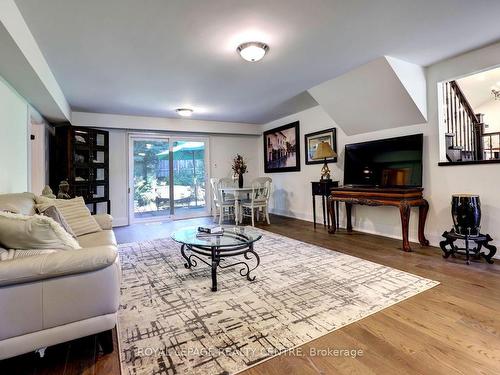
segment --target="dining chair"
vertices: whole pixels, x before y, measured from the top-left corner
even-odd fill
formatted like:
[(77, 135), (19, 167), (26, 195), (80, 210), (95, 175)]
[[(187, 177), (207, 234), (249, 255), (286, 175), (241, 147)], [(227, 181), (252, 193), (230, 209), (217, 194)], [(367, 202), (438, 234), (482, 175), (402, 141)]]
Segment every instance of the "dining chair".
[(269, 213), (268, 206), (269, 208), (269, 200), (271, 192), (272, 184), (272, 179), (268, 177), (261, 177), (253, 180), (251, 184), (252, 188), (252, 192), (249, 200), (241, 201), (241, 208), (240, 212), (243, 217), (250, 217), (252, 222), (252, 226), (255, 226), (255, 213), (262, 213), (265, 217), (267, 224), (270, 224)]
[(235, 212), (235, 201), (233, 195), (225, 194), (223, 192), (223, 188), (232, 186), (232, 180), (227, 178), (216, 179), (215, 188), (212, 189), (214, 193), (214, 202), (215, 210), (214, 221), (218, 213), (219, 217), (219, 224), (222, 224), (223, 219), (226, 215), (230, 216), (234, 216)]
[(218, 194), (217, 196), (218, 183), (219, 179), (217, 178), (210, 178), (210, 186), (212, 193), (212, 210), (213, 220), (215, 221), (218, 214)]
[[(224, 188), (231, 187), (231, 188), (236, 187), (236, 184), (234, 180), (230, 178), (224, 177), (219, 179), (220, 184), (220, 188)], [(225, 200), (234, 200), (234, 194), (230, 193), (224, 193), (223, 195)]]

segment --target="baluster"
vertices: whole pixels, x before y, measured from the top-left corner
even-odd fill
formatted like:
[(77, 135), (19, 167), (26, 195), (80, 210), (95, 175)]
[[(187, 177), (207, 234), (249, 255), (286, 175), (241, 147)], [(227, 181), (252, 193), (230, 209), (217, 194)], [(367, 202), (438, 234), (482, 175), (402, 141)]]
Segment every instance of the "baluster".
[(460, 131), (460, 145), (462, 148), (462, 150), (465, 150), (464, 145), (464, 138), (465, 136), (464, 131), (464, 127), (462, 123), (462, 116), (463, 110), (462, 103), (460, 100), (460, 98), (458, 98), (458, 124)]
[(454, 127), (454, 131), (456, 135), (455, 138), (455, 146), (458, 146), (459, 142), (459, 135), (456, 118), (456, 96), (453, 86), (452, 89), (452, 115)]
[(464, 136), (465, 134), (464, 141), (464, 149), (466, 152), (470, 150), (469, 149), (467, 146), (469, 143), (469, 134), (467, 131), (467, 125), (465, 121), (465, 109), (463, 105), (462, 106), (462, 125), (464, 129)]
[(447, 129), (448, 133), (452, 133), (453, 132), (451, 127), (450, 120), (450, 99), (449, 101), (450, 95), (450, 86), (449, 82), (446, 82), (445, 85), (444, 93), (445, 97), (446, 113), (446, 115)]

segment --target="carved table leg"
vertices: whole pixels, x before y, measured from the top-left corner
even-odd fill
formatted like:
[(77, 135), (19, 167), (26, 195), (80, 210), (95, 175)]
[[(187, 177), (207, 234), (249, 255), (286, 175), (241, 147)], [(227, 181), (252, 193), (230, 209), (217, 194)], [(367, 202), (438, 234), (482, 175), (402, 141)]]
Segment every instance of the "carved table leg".
[(483, 253), (480, 254), (485, 258), (485, 259), (487, 262), (491, 264), (495, 262), (491, 259), (495, 254), (497, 250), (496, 247), (488, 243), (493, 240), (489, 234), (487, 234), (486, 237), (487, 237), (485, 242), (482, 243), (483, 246), (489, 250), (489, 254), (487, 255)]
[[(336, 214), (334, 205), (335, 203), (331, 196), (329, 196), (327, 202), (328, 209), (328, 213), (331, 219), (332, 224), (333, 223), (336, 223)], [(329, 229), (329, 233), (334, 234), (336, 233), (336, 226), (337, 225), (333, 224), (332, 225)]]
[(347, 202), (345, 203), (346, 209), (347, 227), (347, 231), (351, 233), (353, 229), (352, 224), (352, 204)]
[(418, 231), (418, 235), (419, 241), (422, 246), (429, 246), (429, 242), (425, 237), (425, 225), (428, 212), (429, 208), (429, 203), (425, 200), (423, 200), (423, 204), (419, 207), (419, 216)]
[[(454, 240), (449, 237), (447, 231), (445, 231), (442, 236), (445, 237), (445, 240), (439, 243), (440, 247), (444, 253), (442, 258), (447, 258), (454, 253)], [(447, 246), (449, 246), (449, 250), (448, 251)]]
[(409, 226), (410, 212), (410, 207), (407, 202), (402, 201), (400, 204), (399, 208), (401, 217), (402, 233), (403, 239), (403, 250), (410, 253), (411, 249), (408, 237)]

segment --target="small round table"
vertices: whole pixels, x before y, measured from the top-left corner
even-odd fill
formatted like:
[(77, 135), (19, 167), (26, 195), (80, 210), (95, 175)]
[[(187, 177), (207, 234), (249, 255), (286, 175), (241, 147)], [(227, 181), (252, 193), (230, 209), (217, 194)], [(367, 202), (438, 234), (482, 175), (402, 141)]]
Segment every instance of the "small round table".
[[(197, 266), (197, 259), (211, 267), (212, 285), (211, 291), (217, 291), (217, 267), (222, 269), (235, 266), (242, 266), (239, 273), (250, 281), (255, 280), (255, 276), (251, 277), (250, 273), (258, 267), (260, 263), (260, 258), (253, 248), (253, 243), (263, 236), (255, 230), (245, 227), (223, 226), (224, 230), (223, 235), (199, 236), (198, 227), (187, 227), (174, 232), (171, 236), (174, 241), (181, 243), (181, 254), (186, 261), (185, 266), (188, 270)], [(225, 259), (242, 255), (242, 259), (238, 260), (233, 263), (225, 264)], [(256, 263), (254, 267), (250, 267), (253, 262)]]

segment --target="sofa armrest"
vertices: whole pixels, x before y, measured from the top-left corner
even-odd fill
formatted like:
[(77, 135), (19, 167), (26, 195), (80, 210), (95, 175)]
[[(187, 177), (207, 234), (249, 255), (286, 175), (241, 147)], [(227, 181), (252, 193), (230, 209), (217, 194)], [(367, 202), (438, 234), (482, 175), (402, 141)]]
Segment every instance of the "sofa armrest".
[(94, 217), (101, 229), (106, 230), (111, 230), (112, 228), (112, 216), (108, 214), (97, 214), (92, 216)]
[(21, 258), (0, 262), (0, 287), (28, 282), (31, 282), (74, 274), (95, 271), (106, 267), (112, 264), (117, 260), (118, 256), (117, 250), (115, 246), (100, 246), (96, 247), (75, 250), (59, 251), (55, 253)]

